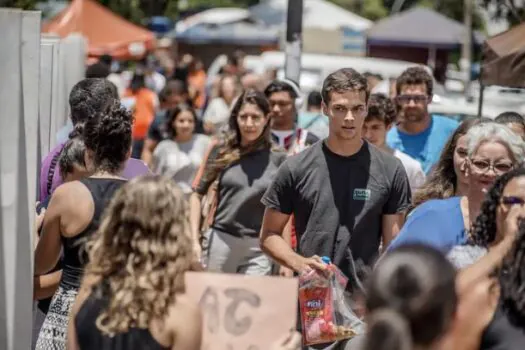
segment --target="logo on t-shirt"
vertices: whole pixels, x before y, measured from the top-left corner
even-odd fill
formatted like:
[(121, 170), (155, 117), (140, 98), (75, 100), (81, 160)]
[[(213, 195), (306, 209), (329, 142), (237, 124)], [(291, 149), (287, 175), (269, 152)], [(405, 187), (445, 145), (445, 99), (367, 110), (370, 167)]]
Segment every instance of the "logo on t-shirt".
[(371, 191), (368, 189), (363, 189), (355, 188), (353, 194), (353, 199), (356, 200), (360, 200), (365, 201), (370, 199), (371, 195)]

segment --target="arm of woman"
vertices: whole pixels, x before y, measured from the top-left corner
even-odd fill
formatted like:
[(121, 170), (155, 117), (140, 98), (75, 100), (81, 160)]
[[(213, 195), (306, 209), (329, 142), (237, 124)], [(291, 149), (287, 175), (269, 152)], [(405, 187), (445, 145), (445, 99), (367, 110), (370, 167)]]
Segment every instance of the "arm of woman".
[(61, 249), (61, 233), (60, 227), (61, 215), (64, 204), (64, 191), (67, 191), (66, 186), (61, 186), (54, 191), (45, 215), (43, 225), (43, 229), (35, 251), (35, 268), (34, 275), (41, 275), (50, 271), (56, 264), (59, 258)]
[(62, 273), (62, 269), (45, 275), (39, 276), (34, 277), (34, 293), (33, 300), (40, 300), (52, 297), (57, 289), (61, 279)]

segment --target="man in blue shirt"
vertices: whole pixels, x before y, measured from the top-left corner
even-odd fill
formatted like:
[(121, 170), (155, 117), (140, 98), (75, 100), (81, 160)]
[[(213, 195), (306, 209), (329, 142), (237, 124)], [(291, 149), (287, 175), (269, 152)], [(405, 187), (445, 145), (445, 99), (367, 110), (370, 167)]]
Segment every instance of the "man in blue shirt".
[(387, 136), (387, 143), (389, 147), (396, 149), (407, 154), (421, 163), (424, 171), (428, 174), (438, 160), (442, 150), (449, 137), (458, 126), (458, 122), (446, 117), (428, 114), (428, 104), (432, 101), (433, 91), (433, 79), (423, 67), (411, 67), (404, 71), (398, 78), (396, 82), (396, 89), (397, 95), (395, 99), (398, 109), (397, 127), (391, 129)]

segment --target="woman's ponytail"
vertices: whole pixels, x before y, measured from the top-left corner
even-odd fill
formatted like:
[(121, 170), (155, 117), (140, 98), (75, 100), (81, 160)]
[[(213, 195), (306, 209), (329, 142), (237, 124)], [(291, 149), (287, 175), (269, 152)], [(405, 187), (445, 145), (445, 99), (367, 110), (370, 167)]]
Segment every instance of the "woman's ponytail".
[(409, 350), (412, 348), (412, 342), (410, 326), (408, 321), (401, 314), (390, 308), (381, 308), (371, 313), (368, 318), (368, 327), (362, 350)]

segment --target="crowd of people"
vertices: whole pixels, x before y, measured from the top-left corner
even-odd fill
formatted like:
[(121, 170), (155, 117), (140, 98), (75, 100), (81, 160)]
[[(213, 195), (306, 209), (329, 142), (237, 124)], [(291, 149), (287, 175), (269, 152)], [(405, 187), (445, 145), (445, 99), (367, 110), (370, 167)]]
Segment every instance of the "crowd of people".
[(424, 350), (519, 350), (525, 343), (525, 221), (525, 118), (512, 111), (491, 119), (456, 120), (427, 112), (433, 95), (433, 79), (422, 67), (409, 68), (397, 78), (394, 97), (370, 93), (370, 78), (348, 67), (329, 74), (320, 88), (305, 97), (295, 81), (255, 75), (243, 69), (241, 53), (231, 56), (212, 86), (206, 86), (206, 76), (199, 61), (186, 55), (175, 69), (157, 72), (148, 59), (136, 66), (132, 72), (115, 70), (110, 56), (87, 68), (86, 78), (75, 85), (70, 94), (71, 123), (69, 136), (56, 146), (42, 162), (36, 230), (34, 297), (38, 303), (34, 328), (35, 350), (200, 349), (203, 323), (201, 312), (185, 293), (184, 274), (190, 270), (290, 278), (313, 270), (326, 271), (326, 256), (349, 280), (346, 296), (355, 313), (367, 324), (366, 331), (354, 338), (329, 344), (306, 346), (301, 343), (300, 328), (274, 340), (274, 349)]

